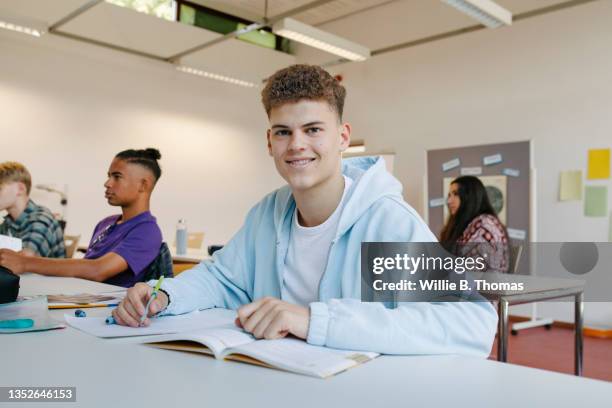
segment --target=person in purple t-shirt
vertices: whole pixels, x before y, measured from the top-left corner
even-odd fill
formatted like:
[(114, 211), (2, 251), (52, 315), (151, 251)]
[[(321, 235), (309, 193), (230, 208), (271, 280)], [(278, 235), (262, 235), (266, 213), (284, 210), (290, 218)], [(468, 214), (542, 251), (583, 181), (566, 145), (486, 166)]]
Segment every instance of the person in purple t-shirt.
[(157, 161), (162, 157), (157, 149), (148, 148), (143, 150), (126, 150), (117, 154), (109, 167), (107, 180), (104, 185), (106, 199), (111, 206), (121, 206), (122, 213), (105, 218), (97, 224), (84, 259), (53, 259), (38, 257), (27, 257), (8, 250), (0, 250), (0, 264), (17, 274), (31, 272), (47, 275), (77, 277), (126, 287), (130, 287), (142, 280), (147, 268), (155, 259), (159, 253), (162, 242), (162, 235), (155, 218), (149, 211), (151, 194), (162, 172)]

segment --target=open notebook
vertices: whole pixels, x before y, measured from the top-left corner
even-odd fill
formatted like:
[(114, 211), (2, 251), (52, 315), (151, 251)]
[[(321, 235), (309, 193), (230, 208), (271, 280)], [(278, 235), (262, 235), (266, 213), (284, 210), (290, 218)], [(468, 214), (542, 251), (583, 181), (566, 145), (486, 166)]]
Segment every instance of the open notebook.
[(89, 334), (104, 338), (121, 338), (132, 337), (135, 341), (160, 348), (200, 353), (213, 356), (218, 359), (234, 360), (293, 372), (306, 375), (325, 378), (356, 366), (377, 357), (378, 353), (348, 351), (310, 345), (305, 341), (293, 338), (287, 338), (275, 340), (256, 340), (252, 335), (237, 327), (234, 323), (236, 311), (223, 309), (210, 309), (177, 316), (164, 316), (152, 319), (150, 326), (136, 328), (104, 324), (105, 317), (91, 317), (79, 318), (65, 314), (65, 319), (71, 326)]
[(231, 324), (224, 327), (211, 328), (160, 336), (151, 339), (147, 339), (146, 343), (159, 348), (201, 353), (213, 356), (218, 359), (224, 359), (244, 362), (288, 371), (311, 376), (325, 378), (341, 372), (377, 357), (378, 353), (349, 351), (316, 346), (311, 345), (302, 340), (291, 338), (286, 338), (274, 340), (257, 340), (251, 335)]

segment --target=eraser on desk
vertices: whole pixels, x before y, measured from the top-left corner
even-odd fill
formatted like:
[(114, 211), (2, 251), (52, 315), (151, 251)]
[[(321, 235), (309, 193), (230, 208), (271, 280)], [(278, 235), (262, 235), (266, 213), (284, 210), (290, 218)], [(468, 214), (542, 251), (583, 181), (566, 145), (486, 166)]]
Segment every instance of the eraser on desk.
[(75, 316), (78, 317), (86, 317), (86, 312), (80, 309), (79, 309), (75, 311)]
[(14, 320), (4, 320), (0, 321), (0, 329), (20, 329), (29, 328), (33, 326), (35, 322), (31, 319), (16, 319)]

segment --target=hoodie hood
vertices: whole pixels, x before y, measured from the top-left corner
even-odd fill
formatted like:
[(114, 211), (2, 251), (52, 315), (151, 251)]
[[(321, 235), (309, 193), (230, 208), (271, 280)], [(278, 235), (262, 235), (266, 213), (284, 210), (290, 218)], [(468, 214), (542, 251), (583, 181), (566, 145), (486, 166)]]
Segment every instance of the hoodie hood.
[[(375, 203), (383, 197), (394, 196), (402, 201), (402, 184), (387, 171), (384, 159), (379, 156), (364, 156), (344, 159), (342, 163), (342, 174), (353, 181), (346, 194), (344, 207), (339, 222), (336, 237), (341, 236)], [(285, 186), (276, 191), (274, 214), (274, 219), (277, 233), (279, 237), (285, 227), (289, 228), (292, 215), (296, 204), (289, 186)]]

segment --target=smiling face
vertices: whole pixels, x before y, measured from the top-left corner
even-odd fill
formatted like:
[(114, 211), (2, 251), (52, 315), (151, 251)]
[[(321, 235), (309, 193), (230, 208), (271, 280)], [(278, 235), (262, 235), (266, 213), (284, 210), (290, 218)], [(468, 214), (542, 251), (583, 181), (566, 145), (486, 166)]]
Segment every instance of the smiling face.
[(460, 206), (461, 202), (459, 194), (459, 185), (456, 183), (452, 183), (449, 190), (447, 200), (447, 205), (450, 213), (453, 217), (456, 214)]
[(295, 192), (305, 192), (331, 182), (336, 178), (341, 177), (341, 153), (349, 146), (350, 138), (350, 125), (339, 123), (338, 114), (324, 101), (302, 99), (296, 102), (283, 104), (271, 109), (269, 117), (270, 121), (270, 128), (267, 133), (269, 154), (273, 157), (278, 172), (287, 182)]
[(110, 166), (108, 172), (108, 180), (104, 183), (105, 191), (105, 197), (110, 205), (117, 206), (126, 206), (135, 202), (139, 199), (140, 195), (147, 192), (147, 185), (146, 178), (151, 178), (151, 174), (148, 170), (137, 164), (131, 163), (115, 157)]

